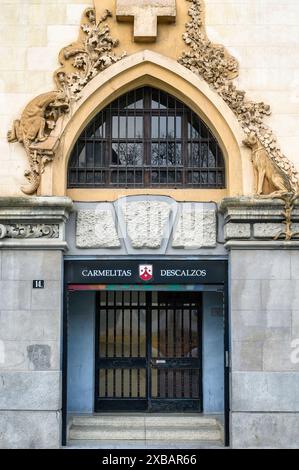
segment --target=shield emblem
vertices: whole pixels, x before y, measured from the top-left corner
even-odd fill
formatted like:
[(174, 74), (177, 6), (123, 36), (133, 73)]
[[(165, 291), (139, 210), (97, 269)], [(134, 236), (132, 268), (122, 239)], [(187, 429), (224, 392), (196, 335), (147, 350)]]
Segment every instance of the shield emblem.
[(139, 268), (139, 277), (144, 281), (150, 281), (153, 277), (153, 265), (140, 265)]

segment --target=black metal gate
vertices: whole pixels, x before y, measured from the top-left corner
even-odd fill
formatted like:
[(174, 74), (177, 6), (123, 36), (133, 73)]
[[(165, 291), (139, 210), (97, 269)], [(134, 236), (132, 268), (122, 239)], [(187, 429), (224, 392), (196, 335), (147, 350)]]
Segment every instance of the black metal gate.
[(201, 294), (197, 292), (166, 292), (104, 291), (97, 293), (96, 310), (96, 348), (95, 411), (159, 411), (163, 412), (182, 411), (202, 411), (202, 381)]

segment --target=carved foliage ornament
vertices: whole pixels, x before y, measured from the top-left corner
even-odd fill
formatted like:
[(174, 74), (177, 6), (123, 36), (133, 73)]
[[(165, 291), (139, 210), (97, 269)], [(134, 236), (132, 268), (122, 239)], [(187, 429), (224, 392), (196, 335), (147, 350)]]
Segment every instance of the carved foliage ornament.
[(118, 57), (113, 53), (113, 49), (118, 46), (118, 41), (113, 39), (110, 35), (110, 29), (106, 21), (112, 14), (107, 9), (97, 24), (95, 9), (87, 8), (83, 15), (79, 37), (77, 41), (62, 49), (59, 55), (60, 68), (54, 74), (54, 79), (56, 86), (56, 90), (38, 96), (27, 105), (19, 119), (13, 122), (13, 126), (7, 137), (9, 142), (20, 142), (24, 146), (29, 162), (29, 169), (24, 173), (30, 183), (21, 188), (24, 193), (29, 195), (36, 192), (40, 184), (41, 175), (46, 164), (53, 160), (59, 141), (59, 136), (55, 135), (55, 130), (58, 120), (70, 111), (72, 102), (80, 98), (80, 93), (87, 83), (99, 73), (122, 58), (125, 53)]
[[(260, 196), (263, 192), (261, 185), (262, 178), (270, 179), (269, 183), (274, 196), (290, 193), (299, 193), (299, 175), (294, 166), (282, 152), (272, 131), (264, 122), (264, 117), (271, 114), (270, 106), (262, 102), (258, 103), (247, 99), (245, 91), (238, 90), (233, 81), (239, 75), (239, 68), (237, 60), (230, 55), (222, 45), (213, 44), (208, 38), (204, 26), (203, 0), (185, 0), (191, 4), (188, 13), (192, 20), (186, 24), (186, 31), (183, 36), (184, 41), (188, 48), (177, 61), (196, 74), (201, 76), (223, 99), (235, 114), (247, 137), (243, 143), (252, 149), (252, 162), (260, 184), (256, 183), (256, 191)], [(265, 156), (270, 159), (271, 164), (269, 164), (265, 175)], [(263, 159), (263, 165), (256, 162)]]

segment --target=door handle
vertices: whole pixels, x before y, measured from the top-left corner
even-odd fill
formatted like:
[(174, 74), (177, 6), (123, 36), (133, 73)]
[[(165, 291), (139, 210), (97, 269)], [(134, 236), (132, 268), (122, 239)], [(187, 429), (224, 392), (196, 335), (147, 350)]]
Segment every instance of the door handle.
[(156, 360), (151, 360), (151, 366), (153, 367), (161, 365), (165, 365), (167, 361), (166, 360), (158, 359), (154, 359)]

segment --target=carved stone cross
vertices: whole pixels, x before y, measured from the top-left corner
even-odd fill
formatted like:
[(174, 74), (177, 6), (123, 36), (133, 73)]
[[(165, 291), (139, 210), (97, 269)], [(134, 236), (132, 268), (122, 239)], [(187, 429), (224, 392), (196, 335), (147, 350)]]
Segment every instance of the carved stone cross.
[(137, 42), (154, 42), (157, 38), (158, 22), (175, 22), (176, 16), (176, 0), (116, 0), (116, 16), (118, 21), (129, 22), (134, 22), (134, 40)]

